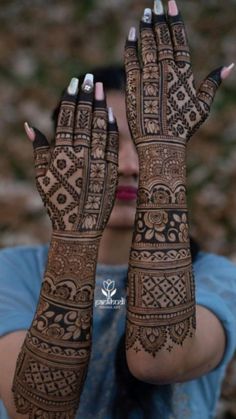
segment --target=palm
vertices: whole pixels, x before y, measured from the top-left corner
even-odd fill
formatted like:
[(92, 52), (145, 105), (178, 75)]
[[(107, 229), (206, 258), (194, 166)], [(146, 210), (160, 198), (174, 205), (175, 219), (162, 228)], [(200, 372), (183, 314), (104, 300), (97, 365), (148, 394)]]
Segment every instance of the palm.
[(141, 23), (141, 50), (142, 64), (139, 59), (136, 41), (128, 41), (126, 46), (125, 55), (127, 82), (126, 89), (127, 115), (132, 136), (137, 146), (147, 140), (154, 137), (162, 137), (167, 138), (171, 137), (180, 138), (185, 143), (208, 116), (213, 98), (220, 81), (219, 70), (211, 73), (196, 92), (191, 65), (189, 49), (183, 23), (179, 15), (169, 26), (163, 16), (156, 16), (153, 24)]
[[(108, 129), (107, 116), (105, 109), (97, 115), (96, 110), (92, 116), (92, 107), (83, 109), (83, 105), (79, 105), (76, 113), (73, 106), (73, 119), (70, 114), (71, 110), (65, 100), (61, 106), (58, 123), (55, 148), (41, 142), (41, 147), (36, 147), (35, 151), (36, 171), (36, 181), (38, 189), (53, 225), (53, 229), (59, 231), (94, 231), (101, 232), (105, 227), (114, 203), (117, 180), (117, 172), (118, 134), (115, 127)], [(76, 121), (74, 128), (74, 117)]]

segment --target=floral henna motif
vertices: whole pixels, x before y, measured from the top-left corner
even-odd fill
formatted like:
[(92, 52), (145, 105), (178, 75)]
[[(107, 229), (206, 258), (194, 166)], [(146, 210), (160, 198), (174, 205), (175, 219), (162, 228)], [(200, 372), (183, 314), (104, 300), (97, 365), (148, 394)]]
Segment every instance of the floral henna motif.
[(78, 105), (75, 96), (66, 94), (62, 102), (59, 115), (55, 146), (50, 147), (45, 137), (37, 129), (34, 149), (37, 187), (52, 222), (53, 232), (45, 274), (35, 315), (18, 358), (12, 389), (17, 411), (24, 414), (28, 414), (30, 419), (40, 418), (57, 419), (74, 419), (79, 403), (80, 396), (86, 376), (91, 349), (93, 303), (97, 257), (100, 239), (110, 215), (114, 203), (117, 180), (118, 150), (118, 131), (115, 123), (108, 123), (106, 106), (104, 101), (93, 103), (93, 93), (80, 93)]
[[(62, 237), (55, 235), (52, 240), (49, 253), (48, 263), (43, 283), (37, 310), (26, 338), (25, 343), (18, 359), (13, 388), (15, 401), (22, 413), (30, 413), (30, 418), (42, 417), (40, 411), (51, 418), (62, 417), (67, 411), (67, 418), (74, 418), (79, 400), (79, 395), (85, 379), (91, 350), (91, 328), (93, 304), (94, 280), (99, 240), (85, 243), (83, 239), (72, 237)], [(60, 411), (62, 416), (57, 416)]]
[(196, 92), (190, 60), (190, 54), (183, 22), (180, 15), (174, 17), (162, 15), (154, 15), (152, 24), (141, 22), (140, 33), (140, 55), (138, 51), (137, 41), (127, 41), (125, 51), (126, 83), (126, 98), (127, 116), (132, 137), (137, 148), (140, 169), (139, 176), (139, 187), (135, 225), (129, 263), (128, 282), (129, 290), (126, 335), (126, 349), (143, 350), (154, 356), (162, 349), (170, 351), (177, 345), (182, 345), (187, 336), (193, 336), (195, 325), (195, 296), (189, 238), (188, 216), (186, 198), (186, 144), (190, 138), (208, 116), (215, 93), (221, 81), (219, 69), (211, 73)]
[[(127, 41), (125, 52), (125, 60), (127, 80), (126, 89), (127, 115), (131, 132), (137, 146), (148, 141), (148, 137), (159, 139), (183, 139), (184, 142), (188, 141), (193, 134), (208, 116), (215, 93), (221, 81), (219, 69), (211, 73), (203, 83), (198, 91), (196, 91), (190, 60), (189, 49), (183, 23), (180, 16), (176, 17), (169, 17), (170, 25), (168, 26), (165, 17), (154, 15), (153, 25), (141, 21), (141, 53), (143, 64), (143, 69), (140, 65), (137, 50), (137, 43), (133, 41)], [(155, 36), (157, 42), (153, 41)]]

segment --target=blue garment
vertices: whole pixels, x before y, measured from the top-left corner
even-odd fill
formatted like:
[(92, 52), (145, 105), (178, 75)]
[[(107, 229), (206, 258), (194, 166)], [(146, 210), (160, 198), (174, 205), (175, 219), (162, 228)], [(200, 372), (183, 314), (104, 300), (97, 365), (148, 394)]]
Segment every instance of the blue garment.
[[(227, 344), (224, 356), (219, 366), (213, 371), (199, 378), (185, 383), (173, 385), (173, 414), (163, 414), (161, 419), (177, 419), (181, 418), (202, 419), (213, 418), (222, 381), (227, 364), (232, 357), (236, 346), (236, 266), (226, 259), (217, 255), (200, 252), (194, 264), (197, 303), (206, 307), (214, 312), (223, 325), (227, 338)], [(89, 368), (76, 419), (111, 419), (111, 406), (116, 386), (114, 363), (117, 345), (121, 336), (124, 332), (126, 308), (125, 304), (125, 288), (127, 277), (127, 266), (112, 266), (98, 265), (97, 270), (94, 306), (93, 329), (93, 344)], [(25, 246), (2, 250), (0, 256), (0, 336), (15, 331), (29, 328), (36, 308), (47, 257), (48, 245), (31, 247)], [(107, 284), (102, 281), (110, 280), (115, 281), (114, 286), (116, 290), (112, 297), (112, 306), (105, 295)], [(0, 402), (0, 419), (9, 419), (2, 402)], [(139, 413), (133, 415), (131, 419), (140, 419)], [(154, 395), (154, 403), (158, 403), (158, 394)], [(153, 415), (149, 419), (157, 419), (154, 408)]]

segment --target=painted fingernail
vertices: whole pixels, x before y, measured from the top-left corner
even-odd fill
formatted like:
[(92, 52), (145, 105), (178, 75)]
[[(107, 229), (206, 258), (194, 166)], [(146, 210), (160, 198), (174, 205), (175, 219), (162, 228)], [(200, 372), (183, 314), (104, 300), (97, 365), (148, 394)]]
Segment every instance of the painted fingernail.
[(78, 91), (78, 86), (79, 82), (78, 78), (74, 78), (74, 76), (71, 80), (69, 85), (67, 89), (68, 94), (73, 95), (75, 95)]
[(175, 0), (170, 0), (168, 3), (168, 13), (170, 16), (174, 16), (178, 15), (179, 12), (178, 9), (177, 5)]
[(110, 107), (108, 107), (108, 119), (110, 123), (116, 122), (115, 121), (115, 119), (112, 108)]
[(230, 66), (226, 67), (223, 68), (221, 72), (221, 77), (223, 80), (227, 78), (228, 77), (235, 66), (235, 63), (232, 63)]
[(142, 19), (143, 21), (143, 22), (147, 23), (151, 23), (152, 19), (152, 12), (150, 8), (145, 8)]
[(164, 9), (163, 4), (161, 0), (154, 0), (154, 14), (159, 15), (163, 15), (164, 13)]
[(89, 93), (93, 90), (94, 86), (94, 78), (93, 74), (87, 73), (84, 79), (83, 85), (82, 86), (82, 90), (87, 93)]
[(104, 99), (104, 92), (103, 83), (99, 82), (98, 81), (95, 85), (95, 99), (100, 101)]
[(135, 27), (131, 27), (129, 32), (128, 39), (130, 41), (136, 41), (137, 37), (136, 36), (136, 29)]
[(33, 127), (32, 129), (26, 121), (24, 124), (24, 126), (25, 130), (28, 137), (31, 141), (34, 141), (35, 137), (35, 130), (34, 132)]

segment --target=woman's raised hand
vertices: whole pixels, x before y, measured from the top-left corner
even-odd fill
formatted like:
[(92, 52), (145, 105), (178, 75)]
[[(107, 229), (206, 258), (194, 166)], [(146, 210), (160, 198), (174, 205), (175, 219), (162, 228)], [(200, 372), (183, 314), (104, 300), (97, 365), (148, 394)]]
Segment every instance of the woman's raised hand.
[(127, 109), (127, 116), (132, 136), (137, 146), (146, 141), (148, 136), (152, 138), (180, 139), (185, 143), (200, 126), (210, 113), (210, 109), (216, 92), (223, 78), (227, 77), (233, 66), (228, 67), (221, 67), (210, 73), (206, 79), (201, 83), (200, 87), (196, 89), (191, 65), (189, 45), (183, 21), (174, 0), (168, 1), (168, 13), (165, 14), (161, 0), (154, 0), (154, 12), (146, 8), (140, 26), (140, 45), (138, 45), (135, 28), (131, 28), (125, 49), (125, 64), (127, 79), (126, 89)]
[(78, 88), (78, 78), (72, 79), (61, 101), (55, 137), (55, 144), (50, 145), (45, 137), (38, 129), (29, 127), (26, 122), (25, 126), (28, 137), (33, 140), (36, 175), (36, 184), (52, 223), (54, 231), (66, 233), (92, 234), (101, 235), (106, 225), (114, 203), (117, 180), (118, 150), (118, 132), (116, 123), (111, 109), (107, 109), (102, 83), (96, 83), (94, 96), (93, 76), (88, 74), (85, 78), (82, 87)]

